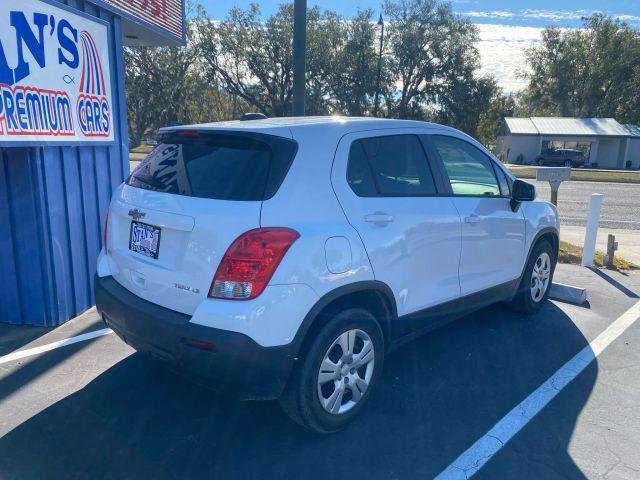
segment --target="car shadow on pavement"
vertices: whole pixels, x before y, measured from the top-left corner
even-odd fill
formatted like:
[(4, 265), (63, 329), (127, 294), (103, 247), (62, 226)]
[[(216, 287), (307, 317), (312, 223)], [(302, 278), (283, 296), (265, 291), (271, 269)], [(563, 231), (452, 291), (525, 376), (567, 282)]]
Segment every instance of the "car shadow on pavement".
[[(0, 402), (22, 389), (26, 388), (41, 376), (69, 360), (73, 356), (90, 347), (100, 337), (96, 337), (63, 348), (59, 348), (40, 356), (26, 357), (18, 361), (20, 363), (4, 372), (0, 372)], [(79, 335), (93, 332), (97, 330), (96, 326), (103, 326), (93, 323), (76, 332)], [(0, 462), (0, 480), (2, 480), (2, 466)]]
[(20, 348), (45, 335), (54, 329), (51, 327), (41, 327), (26, 325), (17, 325), (0, 323), (0, 356), (3, 356), (12, 352)]
[[(32, 346), (37, 346), (69, 336), (69, 330), (66, 324), (56, 327), (43, 327), (28, 325), (20, 325), (0, 323), (0, 357), (9, 354), (19, 349), (28, 348)], [(77, 332), (73, 329), (74, 335), (85, 333), (103, 328), (104, 326), (100, 318), (96, 315), (94, 320), (90, 321), (83, 321), (83, 326), (82, 330)], [(66, 334), (56, 335), (62, 329)], [(83, 313), (74, 318), (83, 316), (87, 313)]]
[[(588, 343), (567, 315), (549, 301), (538, 315), (523, 318), (501, 306), (490, 307), (453, 323), (402, 347), (387, 357), (381, 382), (361, 416), (342, 433), (321, 437), (303, 431), (284, 416), (276, 402), (236, 402), (194, 384), (170, 372), (161, 362), (140, 354), (130, 356), (103, 373), (79, 391), (47, 408), (0, 439), (0, 470), (2, 479), (116, 479), (249, 478), (339, 478), (354, 477), (390, 479), (432, 478)], [(591, 392), (597, 375), (596, 361), (579, 376), (581, 388), (559, 420), (531, 431), (527, 426), (519, 435), (541, 435), (540, 450), (532, 453), (546, 469), (537, 471), (534, 467), (516, 477), (501, 471), (496, 478), (585, 478), (567, 453), (576, 418)], [(552, 452), (540, 462), (541, 451)]]

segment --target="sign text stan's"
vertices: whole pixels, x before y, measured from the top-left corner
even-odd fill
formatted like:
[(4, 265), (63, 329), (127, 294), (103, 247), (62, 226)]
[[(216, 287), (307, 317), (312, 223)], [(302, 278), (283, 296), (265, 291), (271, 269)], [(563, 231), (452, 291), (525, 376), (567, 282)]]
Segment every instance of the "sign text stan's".
[(0, 2), (0, 142), (92, 142), (113, 140), (113, 120), (107, 26), (84, 16), (35, 0), (24, 0), (20, 2)]

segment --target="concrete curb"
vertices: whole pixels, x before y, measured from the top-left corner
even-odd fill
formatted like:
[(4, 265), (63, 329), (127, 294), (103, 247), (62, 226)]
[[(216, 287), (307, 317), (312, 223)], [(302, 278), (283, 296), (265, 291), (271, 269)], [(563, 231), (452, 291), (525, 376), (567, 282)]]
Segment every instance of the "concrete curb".
[(552, 284), (549, 296), (553, 299), (578, 305), (582, 305), (587, 299), (587, 289), (558, 283), (552, 283)]

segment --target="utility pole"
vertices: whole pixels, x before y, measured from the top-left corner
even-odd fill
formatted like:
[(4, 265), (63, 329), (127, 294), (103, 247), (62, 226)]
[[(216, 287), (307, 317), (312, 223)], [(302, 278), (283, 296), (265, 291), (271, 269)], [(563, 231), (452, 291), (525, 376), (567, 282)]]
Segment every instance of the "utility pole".
[(381, 12), (379, 19), (378, 24), (381, 28), (379, 51), (378, 66), (377, 77), (376, 90), (374, 104), (374, 116), (377, 117), (379, 113), (379, 103), (380, 85), (381, 79), (382, 57), (383, 50), (384, 32), (384, 22), (383, 17)]
[(293, 50), (293, 116), (305, 116), (305, 110), (306, 55), (306, 26), (307, 0), (295, 0), (294, 7), (294, 27)]

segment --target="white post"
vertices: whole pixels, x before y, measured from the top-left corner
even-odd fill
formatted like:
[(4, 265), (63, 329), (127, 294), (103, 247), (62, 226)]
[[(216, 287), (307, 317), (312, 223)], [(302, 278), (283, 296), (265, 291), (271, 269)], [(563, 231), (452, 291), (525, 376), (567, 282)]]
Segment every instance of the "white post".
[(599, 224), (600, 213), (603, 199), (603, 194), (595, 193), (591, 195), (589, 206), (589, 215), (586, 229), (582, 261), (582, 266), (589, 267), (593, 266), (597, 235)]

